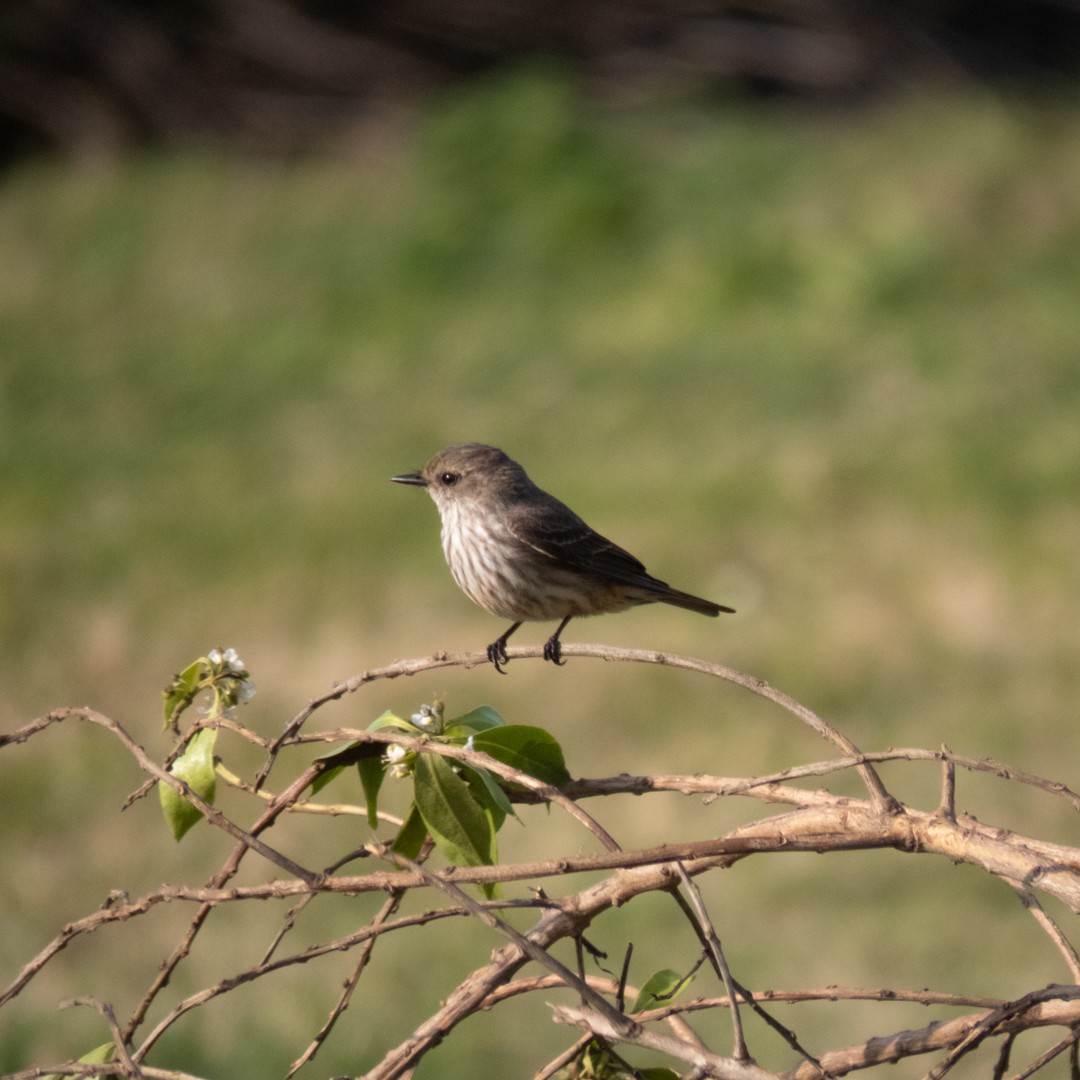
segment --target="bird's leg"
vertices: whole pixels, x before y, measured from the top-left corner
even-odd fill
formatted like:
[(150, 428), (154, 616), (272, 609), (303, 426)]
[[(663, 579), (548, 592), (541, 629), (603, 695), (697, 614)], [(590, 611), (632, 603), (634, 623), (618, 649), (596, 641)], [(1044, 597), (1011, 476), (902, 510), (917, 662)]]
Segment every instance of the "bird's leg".
[(497, 671), (502, 674), (506, 673), (500, 664), (508, 662), (506, 643), (510, 636), (523, 624), (519, 621), (514, 623), (509, 629), (494, 642), (487, 647), (487, 658), (494, 666)]
[(544, 660), (550, 661), (559, 666), (563, 666), (564, 663), (561, 658), (561, 650), (560, 635), (572, 617), (568, 616), (562, 620), (554, 634), (548, 639), (544, 646), (543, 653)]

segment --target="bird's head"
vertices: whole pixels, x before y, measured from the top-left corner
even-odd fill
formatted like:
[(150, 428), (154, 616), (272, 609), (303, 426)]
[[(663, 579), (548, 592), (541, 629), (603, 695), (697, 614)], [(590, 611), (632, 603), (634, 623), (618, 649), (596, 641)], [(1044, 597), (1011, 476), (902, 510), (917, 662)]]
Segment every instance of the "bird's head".
[(512, 500), (518, 492), (531, 485), (524, 470), (500, 449), (479, 443), (470, 443), (449, 447), (436, 454), (420, 471), (391, 477), (394, 482), (425, 487), (442, 513), (450, 506), (462, 506), (469, 503), (491, 506)]

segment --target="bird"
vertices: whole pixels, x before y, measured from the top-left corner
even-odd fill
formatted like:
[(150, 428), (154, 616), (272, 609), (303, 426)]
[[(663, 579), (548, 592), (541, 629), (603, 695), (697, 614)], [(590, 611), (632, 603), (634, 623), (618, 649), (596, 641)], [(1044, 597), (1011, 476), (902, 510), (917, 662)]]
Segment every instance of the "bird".
[(454, 581), (472, 601), (491, 614), (513, 622), (509, 629), (487, 647), (486, 656), (498, 672), (505, 674), (507, 640), (526, 621), (561, 621), (542, 649), (544, 659), (562, 667), (560, 636), (572, 618), (622, 611), (641, 604), (666, 603), (711, 617), (734, 609), (673, 588), (648, 573), (639, 559), (598, 533), (566, 505), (533, 483), (522, 467), (499, 448), (479, 443), (466, 443), (442, 449), (419, 471), (392, 476), (393, 482), (425, 488), (440, 512), (442, 549)]

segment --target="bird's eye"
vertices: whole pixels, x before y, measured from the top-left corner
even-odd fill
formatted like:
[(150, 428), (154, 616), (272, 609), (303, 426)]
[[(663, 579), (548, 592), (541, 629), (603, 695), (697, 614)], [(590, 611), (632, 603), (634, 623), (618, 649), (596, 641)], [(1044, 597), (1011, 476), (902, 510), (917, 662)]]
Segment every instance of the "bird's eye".
[(446, 487), (452, 486), (459, 480), (459, 474), (448, 471), (440, 475), (440, 482)]

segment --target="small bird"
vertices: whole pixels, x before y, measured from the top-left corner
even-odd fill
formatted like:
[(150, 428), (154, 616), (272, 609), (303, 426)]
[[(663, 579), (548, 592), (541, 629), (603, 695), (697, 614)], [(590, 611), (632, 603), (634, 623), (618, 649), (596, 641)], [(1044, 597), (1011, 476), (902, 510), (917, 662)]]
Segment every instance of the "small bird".
[(562, 620), (544, 646), (543, 659), (562, 665), (560, 635), (572, 618), (621, 611), (640, 604), (663, 602), (713, 617), (734, 609), (676, 590), (648, 574), (640, 560), (596, 532), (563, 503), (535, 485), (518, 463), (496, 447), (475, 443), (452, 446), (434, 456), (420, 471), (391, 477), (394, 482), (425, 487), (440, 511), (442, 548), (454, 580), (469, 598), (489, 613), (512, 621), (510, 628), (487, 648), (487, 657), (501, 674), (508, 659), (506, 641), (526, 621)]

